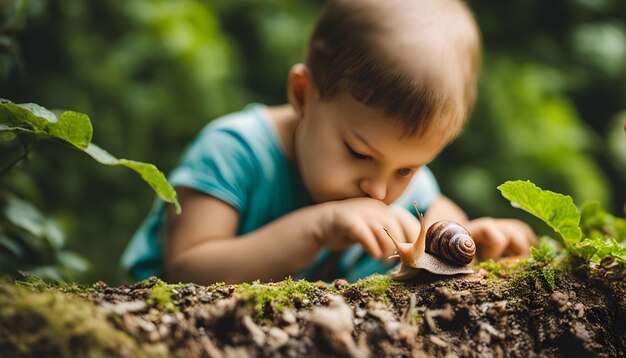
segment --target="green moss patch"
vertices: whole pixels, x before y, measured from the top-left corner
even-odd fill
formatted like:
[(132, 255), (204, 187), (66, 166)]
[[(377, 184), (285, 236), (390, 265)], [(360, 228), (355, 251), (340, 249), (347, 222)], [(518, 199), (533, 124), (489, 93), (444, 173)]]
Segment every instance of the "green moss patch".
[(53, 290), (48, 292), (35, 292), (25, 287), (2, 284), (0, 288), (0, 351), (7, 356), (108, 356), (141, 356), (141, 351), (134, 339), (122, 332), (118, 331), (108, 323), (104, 314), (91, 303), (61, 293)]
[(154, 285), (150, 289), (150, 297), (148, 303), (157, 307), (171, 312), (178, 311), (178, 307), (174, 303), (172, 300), (174, 293), (174, 288), (181, 288), (184, 286), (180, 284), (168, 284), (159, 279), (158, 279)]
[(394, 281), (387, 275), (375, 274), (369, 276), (354, 283), (354, 286), (362, 290), (369, 292), (373, 295), (377, 297), (384, 297), (392, 285), (394, 285)]
[(487, 279), (496, 279), (504, 277), (506, 274), (504, 267), (499, 263), (491, 259), (480, 262), (476, 266), (485, 270), (488, 274)]
[(248, 304), (253, 310), (255, 319), (260, 320), (266, 319), (269, 314), (270, 309), (277, 312), (281, 311), (286, 307), (293, 307), (297, 304), (301, 305), (305, 303), (315, 288), (313, 284), (305, 280), (294, 281), (291, 277), (285, 280), (274, 284), (262, 284), (257, 281), (250, 283), (239, 284), (235, 290)]

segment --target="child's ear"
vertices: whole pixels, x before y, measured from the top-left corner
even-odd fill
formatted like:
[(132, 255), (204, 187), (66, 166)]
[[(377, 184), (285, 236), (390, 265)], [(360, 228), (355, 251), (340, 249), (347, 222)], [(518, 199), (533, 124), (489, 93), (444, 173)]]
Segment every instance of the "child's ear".
[(312, 90), (312, 84), (309, 70), (306, 65), (299, 63), (292, 67), (289, 73), (287, 87), (287, 93), (288, 101), (299, 116), (302, 117), (304, 113), (304, 109), (306, 105)]

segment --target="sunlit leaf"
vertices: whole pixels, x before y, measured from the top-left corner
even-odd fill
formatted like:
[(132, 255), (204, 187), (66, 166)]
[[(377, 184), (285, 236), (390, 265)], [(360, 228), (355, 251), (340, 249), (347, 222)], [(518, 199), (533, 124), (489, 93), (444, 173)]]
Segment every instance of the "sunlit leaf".
[(0, 103), (0, 124), (15, 131), (27, 131), (44, 136), (63, 140), (80, 149), (86, 149), (91, 140), (93, 130), (88, 116), (84, 114), (69, 111), (61, 114), (58, 118), (51, 112), (43, 107), (33, 103), (22, 104)]
[(175, 205), (177, 213), (182, 212), (177, 200), (175, 191), (168, 183), (163, 173), (151, 164), (125, 159), (117, 159), (101, 148), (91, 143), (92, 127), (89, 117), (81, 113), (69, 111), (64, 112), (58, 117), (52, 112), (41, 106), (31, 103), (16, 105), (5, 100), (0, 103), (0, 133), (12, 133), (3, 135), (3, 139), (15, 138), (15, 131), (26, 131), (44, 136), (63, 140), (84, 151), (99, 162), (106, 165), (121, 165), (135, 170), (149, 184), (162, 199)]
[(520, 208), (532, 214), (542, 220), (554, 230), (561, 235), (567, 247), (581, 240), (582, 233), (579, 226), (580, 216), (576, 207), (571, 197), (546, 190), (543, 190), (532, 183), (528, 181), (508, 181), (498, 187), (504, 197), (510, 201), (513, 206)]

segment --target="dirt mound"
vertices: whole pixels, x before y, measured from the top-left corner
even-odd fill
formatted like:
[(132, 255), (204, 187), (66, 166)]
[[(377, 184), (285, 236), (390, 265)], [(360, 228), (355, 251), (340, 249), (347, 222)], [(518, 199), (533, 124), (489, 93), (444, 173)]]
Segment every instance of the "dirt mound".
[(35, 287), (22, 283), (0, 285), (0, 351), (9, 356), (75, 355), (160, 356), (203, 356), (218, 357), (241, 356), (345, 356), (362, 357), (435, 355), (440, 356), (592, 356), (623, 357), (626, 351), (626, 287), (624, 266), (610, 262), (602, 265), (585, 266), (573, 271), (555, 271), (553, 276), (547, 276), (539, 270), (528, 269), (508, 274), (490, 272), (482, 269), (474, 275), (442, 279), (438, 277), (420, 277), (421, 281), (406, 284), (393, 282), (386, 276), (374, 276), (353, 285), (339, 279), (331, 283), (286, 280), (278, 283), (260, 284), (198, 286), (193, 284), (168, 285), (154, 278), (127, 286), (111, 287), (101, 282), (89, 288)]

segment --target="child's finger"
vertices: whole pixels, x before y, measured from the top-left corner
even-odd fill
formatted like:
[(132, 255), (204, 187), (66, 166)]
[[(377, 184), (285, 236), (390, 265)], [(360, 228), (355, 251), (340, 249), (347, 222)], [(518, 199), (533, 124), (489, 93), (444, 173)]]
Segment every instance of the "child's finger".
[(513, 228), (508, 230), (507, 234), (509, 238), (509, 251), (512, 255), (519, 256), (517, 255), (526, 256), (529, 254), (529, 249), (531, 245), (528, 238), (520, 231)]
[(535, 233), (529, 225), (521, 221), (517, 220), (513, 220), (513, 225), (515, 226), (516, 230), (518, 230), (523, 234), (530, 246), (535, 246), (538, 244), (538, 240), (536, 235)]
[(348, 234), (348, 241), (356, 242), (360, 243), (369, 255), (380, 260), (383, 256), (383, 252), (379, 244), (376, 236), (364, 221), (356, 225), (352, 228)]
[(496, 259), (502, 256), (508, 246), (508, 239), (493, 221), (483, 221), (476, 231), (472, 233), (472, 236), (481, 249), (480, 255), (482, 260), (491, 259)]

